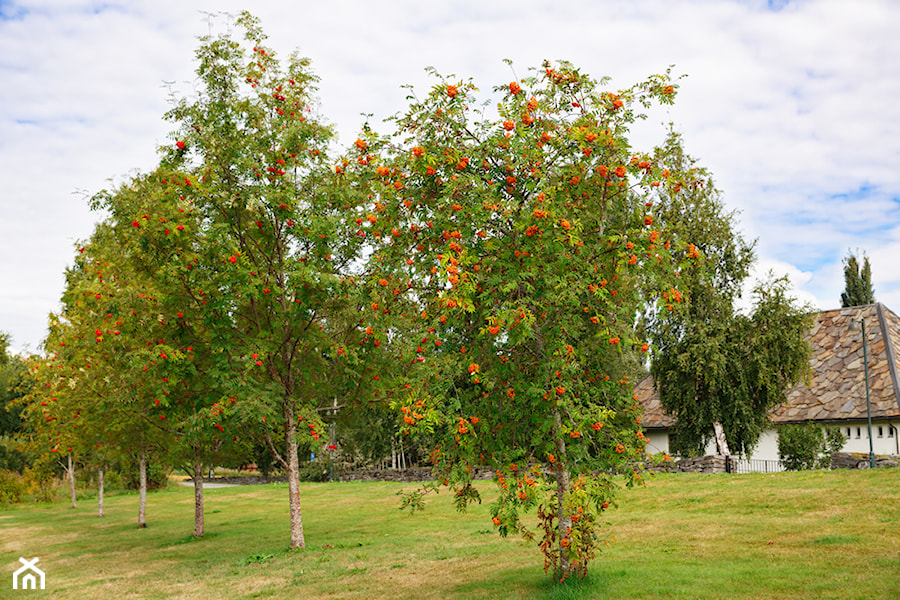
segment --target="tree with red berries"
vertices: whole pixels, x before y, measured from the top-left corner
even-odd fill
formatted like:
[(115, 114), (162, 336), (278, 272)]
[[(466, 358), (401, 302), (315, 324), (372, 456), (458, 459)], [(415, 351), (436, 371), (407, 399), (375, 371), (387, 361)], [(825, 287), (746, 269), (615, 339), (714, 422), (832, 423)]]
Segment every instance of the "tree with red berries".
[[(382, 153), (372, 164), (371, 194), (386, 207), (379, 221), (383, 273), (373, 272), (372, 281), (401, 277), (413, 282), (405, 296), (420, 307), (403, 327), (417, 327), (423, 337), (442, 341), (440, 348), (427, 348), (426, 360), (400, 408), (409, 431), (430, 430), (441, 437), (431, 456), (438, 481), (453, 488), (460, 507), (479, 497), (471, 482), (474, 468), (485, 465), (495, 470), (501, 498), (492, 506), (493, 522), (503, 536), (514, 531), (538, 542), (556, 579), (583, 574), (603, 541), (599, 519), (614, 497), (614, 472), (625, 471), (628, 486), (641, 478), (632, 465), (642, 460), (645, 441), (622, 354), (650, 350), (635, 325), (649, 305), (663, 310), (679, 301), (677, 272), (693, 267), (693, 254), (676, 261), (672, 251), (685, 249), (687, 241), (660, 233), (654, 222), (662, 187), (676, 193), (691, 182), (690, 175), (667, 167), (665, 154), (633, 149), (628, 141), (629, 127), (652, 103), (671, 104), (676, 88), (667, 73), (614, 93), (569, 64), (547, 64), (533, 75), (495, 88), (498, 115), (490, 117), (477, 101), (473, 83), (441, 79), (424, 99), (413, 99), (408, 111), (397, 118), (398, 132), (392, 141), (369, 139)], [(526, 526), (521, 513), (536, 508), (540, 520), (537, 534)], [(419, 507), (420, 494), (406, 500)]]
[[(152, 456), (163, 461), (169, 445), (170, 429), (166, 421), (170, 383), (158, 371), (177, 351), (164, 341), (168, 327), (150, 290), (131, 267), (130, 256), (116, 245), (112, 228), (101, 222), (90, 241), (80, 249), (73, 267), (67, 271), (61, 314), (50, 316), (50, 332), (44, 343), (45, 356), (35, 362), (33, 373), (38, 383), (30, 397), (30, 413), (56, 412), (51, 415), (66, 424), (70, 445), (81, 449), (82, 455), (102, 471), (104, 464), (111, 456), (126, 454), (135, 458), (139, 469), (140, 492), (138, 526), (146, 527), (147, 464)], [(60, 440), (54, 442), (51, 452), (61, 449)]]
[(349, 162), (326, 158), (333, 132), (319, 121), (313, 109), (316, 80), (306, 59), (293, 55), (284, 67), (266, 43), (255, 19), (244, 12), (234, 23), (245, 39), (236, 41), (230, 34), (204, 36), (197, 52), (199, 88), (195, 97), (181, 99), (167, 116), (176, 125), (175, 140), (164, 153), (158, 170), (144, 178), (138, 194), (119, 193), (98, 197), (96, 205), (107, 210), (119, 231), (132, 227), (131, 242), (147, 260), (142, 268), (169, 297), (182, 297), (190, 306), (185, 309), (203, 335), (218, 387), (229, 392), (225, 406), (246, 429), (264, 438), (288, 476), (291, 548), (304, 548), (299, 481), (300, 450), (320, 445), (323, 411), (348, 404), (369, 392), (363, 382), (370, 355), (379, 353), (378, 333), (361, 323), (362, 258), (376, 214), (365, 211), (363, 196), (346, 172)]

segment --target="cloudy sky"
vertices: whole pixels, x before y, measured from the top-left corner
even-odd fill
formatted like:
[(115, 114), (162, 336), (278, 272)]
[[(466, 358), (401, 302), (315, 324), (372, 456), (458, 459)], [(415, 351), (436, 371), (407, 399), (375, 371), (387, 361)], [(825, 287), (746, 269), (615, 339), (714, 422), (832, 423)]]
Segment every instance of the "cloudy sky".
[[(336, 126), (344, 144), (354, 141), (365, 112), (380, 131), (391, 131), (381, 120), (403, 109), (407, 83), (424, 92), (429, 84), (424, 67), (471, 79), (483, 90), (505, 83), (550, 59), (568, 59), (596, 78), (610, 75), (612, 88), (626, 87), (671, 65), (683, 78), (676, 106), (653, 117), (642, 137), (653, 143), (670, 120), (683, 135), (688, 152), (712, 171), (729, 207), (737, 211), (745, 236), (757, 240), (758, 270), (790, 275), (797, 297), (821, 309), (838, 308), (843, 284), (841, 261), (851, 249), (871, 258), (876, 299), (900, 313), (900, 34), (900, 3), (895, 0), (607, 0), (487, 0), (445, 1), (404, 0), (254, 1), (251, 6), (230, 0), (0, 0), (0, 281), (0, 330), (11, 334), (15, 351), (38, 350), (49, 312), (57, 309), (65, 267), (71, 264), (77, 241), (87, 237), (100, 216), (89, 211), (86, 197), (155, 164), (157, 147), (171, 142), (163, 119), (171, 89), (190, 92), (198, 36), (210, 31), (209, 13), (251, 8), (282, 58), (295, 50), (310, 58), (320, 79), (321, 113)], [(512, 59), (514, 71), (502, 61)]]

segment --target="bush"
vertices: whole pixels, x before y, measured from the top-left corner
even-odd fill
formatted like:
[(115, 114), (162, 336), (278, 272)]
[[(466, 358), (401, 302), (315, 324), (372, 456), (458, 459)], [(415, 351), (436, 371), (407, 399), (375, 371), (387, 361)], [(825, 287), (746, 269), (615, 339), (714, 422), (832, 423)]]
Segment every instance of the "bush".
[(827, 468), (830, 464), (830, 457), (832, 453), (840, 451), (844, 444), (844, 437), (837, 428), (827, 428), (826, 432), (819, 426), (811, 422), (803, 425), (788, 425), (780, 427), (778, 431), (778, 452), (785, 469), (793, 471), (806, 469)]
[(15, 471), (23, 474), (25, 467), (30, 466), (30, 461), (26, 453), (19, 449), (19, 445), (10, 437), (0, 435), (0, 469)]
[(56, 463), (45, 461), (38, 461), (31, 467), (25, 469), (23, 480), (26, 486), (26, 492), (33, 497), (36, 502), (52, 502), (56, 499), (57, 491), (57, 483), (55, 470), (59, 467)]
[(22, 476), (17, 472), (4, 469), (0, 469), (0, 508), (19, 503), (27, 488)]
[(832, 427), (826, 429), (825, 438), (825, 452), (830, 461), (831, 454), (839, 452), (842, 450), (846, 440), (844, 436), (838, 428)]
[(327, 460), (320, 460), (316, 462), (301, 462), (299, 466), (299, 480), (305, 482), (323, 482), (328, 480), (329, 472), (329, 466)]

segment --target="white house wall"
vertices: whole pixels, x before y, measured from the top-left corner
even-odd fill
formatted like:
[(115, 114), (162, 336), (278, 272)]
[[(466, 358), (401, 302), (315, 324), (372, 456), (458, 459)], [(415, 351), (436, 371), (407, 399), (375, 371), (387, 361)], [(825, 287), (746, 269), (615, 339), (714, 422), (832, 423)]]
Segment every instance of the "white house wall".
[[(900, 422), (894, 421), (872, 421), (872, 433), (873, 449), (875, 454), (883, 454), (900, 455), (900, 446), (896, 429), (900, 428)], [(846, 439), (843, 451), (869, 453), (869, 440), (866, 422), (856, 422), (839, 426)]]
[(650, 430), (645, 432), (645, 437), (647, 440), (647, 445), (645, 449), (647, 454), (654, 454), (662, 452), (669, 453), (669, 435), (667, 431), (663, 430)]
[[(900, 436), (896, 433), (900, 427), (900, 421), (873, 420), (872, 427), (874, 453), (878, 455), (900, 455)], [(843, 452), (857, 452), (866, 454), (870, 451), (866, 421), (840, 424), (822, 425), (823, 430), (827, 427), (838, 427), (845, 437)], [(755, 449), (749, 458), (755, 460), (778, 460), (778, 436), (776, 428), (771, 428), (763, 432)], [(644, 432), (648, 441), (646, 453), (670, 452), (669, 431), (656, 429)], [(706, 449), (706, 454), (716, 454), (715, 440), (711, 440)]]

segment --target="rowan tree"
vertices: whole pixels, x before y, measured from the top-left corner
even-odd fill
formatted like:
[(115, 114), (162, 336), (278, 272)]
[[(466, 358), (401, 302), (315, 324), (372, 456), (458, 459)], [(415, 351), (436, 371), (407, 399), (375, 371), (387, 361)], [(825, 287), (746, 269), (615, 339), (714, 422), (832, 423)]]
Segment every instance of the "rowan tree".
[[(408, 429), (432, 432), (440, 438), (432, 454), (437, 481), (452, 487), (461, 508), (479, 496), (470, 483), (475, 466), (494, 468), (501, 498), (491, 508), (494, 524), (503, 536), (514, 531), (533, 538), (521, 517), (523, 511), (538, 508), (540, 547), (556, 579), (584, 573), (602, 541), (599, 517), (614, 499), (614, 471), (625, 470), (628, 486), (641, 478), (631, 464), (642, 459), (645, 442), (622, 355), (632, 349), (648, 352), (647, 342), (636, 334), (637, 316), (664, 293), (671, 304), (678, 304), (675, 271), (692, 268), (693, 255), (674, 263), (670, 252), (686, 246), (681, 239), (663, 236), (654, 224), (659, 187), (675, 191), (693, 183), (690, 174), (664, 169), (662, 156), (633, 149), (628, 140), (629, 127), (647, 106), (673, 101), (676, 86), (667, 73), (615, 93), (569, 64), (545, 65), (531, 76), (497, 87), (497, 117), (478, 105), (473, 83), (442, 78), (421, 101), (412, 95), (409, 109), (397, 118), (398, 132), (391, 142), (373, 137), (363, 141), (384, 151), (373, 164), (372, 196), (386, 207), (378, 223), (382, 274), (373, 272), (370, 288), (378, 289), (377, 281), (412, 282), (405, 294), (419, 309), (402, 326), (423, 332), (412, 338), (416, 354), (425, 360), (411, 372), (407, 395), (398, 402)], [(419, 507), (422, 496), (413, 494), (406, 502)]]
[(166, 424), (170, 381), (159, 374), (160, 366), (178, 352), (164, 340), (169, 327), (158, 310), (157, 302), (131, 266), (129, 255), (116, 245), (112, 230), (108, 224), (100, 223), (90, 241), (80, 248), (73, 267), (67, 271), (61, 314), (50, 316), (50, 332), (44, 343), (44, 355), (34, 366), (34, 376), (38, 383), (30, 398), (31, 411), (60, 413), (47, 415), (45, 430), (55, 422), (67, 424), (68, 444), (55, 437), (51, 452), (66, 447), (78, 448), (87, 461), (102, 471), (111, 457), (122, 454), (132, 455), (139, 468), (139, 490), (138, 527), (146, 527), (147, 465), (151, 455), (162, 461), (169, 444), (170, 429)]
[[(113, 207), (112, 215), (104, 224), (119, 260), (130, 270), (129, 283), (139, 290), (155, 329), (160, 360), (153, 361), (144, 371), (147, 378), (165, 383), (166, 389), (154, 402), (166, 410), (166, 420), (156, 424), (169, 435), (169, 444), (165, 449), (165, 461), (189, 473), (195, 489), (195, 516), (194, 535), (199, 538), (204, 532), (203, 476), (206, 467), (226, 460), (232, 463), (235, 454), (246, 454), (250, 446), (235, 424), (236, 389), (241, 385), (233, 370), (243, 371), (245, 361), (235, 363), (230, 352), (224, 352), (215, 328), (208, 325), (216, 322), (206, 305), (205, 288), (211, 283), (199, 263), (205, 238), (198, 233), (197, 212), (184, 209), (183, 197), (175, 199), (168, 178), (177, 176), (171, 169), (161, 167), (148, 174), (137, 176), (115, 190), (102, 192), (93, 198), (94, 207)], [(141, 350), (142, 340), (134, 350)]]
[[(143, 180), (139, 195), (119, 193), (98, 198), (96, 205), (107, 210), (120, 230), (133, 226), (131, 240), (151, 259), (156, 285), (188, 300), (205, 333), (219, 386), (235, 400), (232, 412), (246, 428), (256, 428), (288, 475), (292, 549), (304, 546), (299, 484), (299, 446), (318, 443), (322, 430), (321, 410), (344, 404), (368, 391), (361, 383), (369, 356), (381, 342), (360, 324), (360, 262), (372, 216), (360, 211), (363, 200), (343, 171), (348, 165), (326, 158), (333, 132), (314, 113), (316, 79), (307, 60), (294, 54), (283, 67), (252, 17), (244, 12), (234, 23), (244, 40), (234, 40), (230, 33), (203, 37), (198, 52), (197, 95), (179, 100), (167, 116), (175, 124), (174, 141), (164, 149), (159, 168)], [(281, 449), (274, 444), (277, 438), (285, 440)]]

